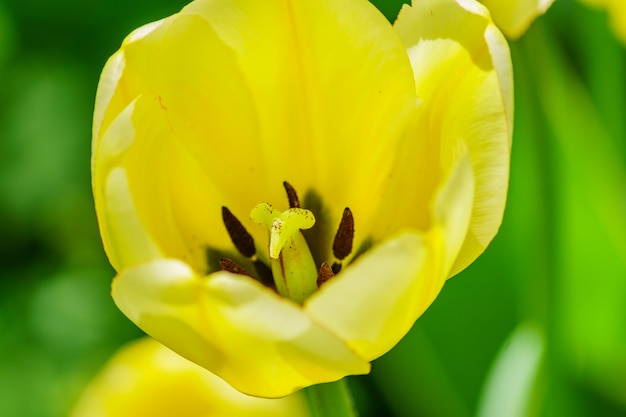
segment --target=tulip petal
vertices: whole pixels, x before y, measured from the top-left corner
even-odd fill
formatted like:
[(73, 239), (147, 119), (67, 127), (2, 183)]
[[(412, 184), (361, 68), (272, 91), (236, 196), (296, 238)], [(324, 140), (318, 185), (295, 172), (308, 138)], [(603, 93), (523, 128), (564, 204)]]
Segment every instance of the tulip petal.
[(122, 53), (118, 51), (113, 55), (109, 59), (106, 63), (101, 74), (96, 95), (92, 131), (92, 136), (94, 139), (92, 143), (92, 155), (96, 155), (96, 150), (101, 128), (105, 113), (109, 107), (112, 98), (114, 94), (123, 71), (124, 65), (124, 58)]
[[(109, 125), (136, 97), (124, 84), (123, 78), (126, 67), (126, 61), (124, 51), (121, 49), (111, 56), (107, 61), (102, 71), (98, 85), (95, 102), (93, 126), (93, 146), (94, 156), (96, 147), (100, 139), (100, 135), (107, 129)], [(147, 24), (135, 30), (125, 38), (123, 45), (137, 41), (148, 35), (155, 30), (168, 21), (168, 19), (163, 19), (158, 21)]]
[[(447, 176), (465, 145), (471, 157), (475, 179), (475, 197), (470, 229), (451, 273), (453, 275), (469, 265), (487, 246), (495, 235), (501, 223), (506, 197), (508, 182), (513, 102), (512, 91), (512, 74), (509, 50), (504, 38), (490, 20), (487, 10), (476, 1), (424, 0), (403, 8), (395, 24), (396, 30), (405, 43), (414, 69), (417, 94), (422, 101), (421, 113), (413, 133), (415, 139), (404, 153), (411, 158), (406, 164), (416, 166), (421, 192), (403, 194), (402, 211), (397, 213), (398, 222), (412, 215), (422, 229), (432, 221), (428, 212), (419, 209), (419, 200), (428, 199), (442, 177)], [(410, 189), (410, 183), (405, 183), (399, 188)]]
[(480, 0), (489, 10), (497, 26), (511, 39), (516, 39), (523, 35), (535, 19), (544, 14), (555, 0), (509, 0), (505, 1), (499, 0)]
[[(414, 105), (414, 95), (411, 69), (403, 46), (381, 13), (368, 2), (357, 0), (303, 0), (295, 1), (273, 0), (262, 3), (238, 0), (225, 3), (213, 0), (198, 0), (186, 7), (182, 13), (203, 16), (234, 52), (257, 106), (265, 147), (263, 156), (270, 166), (281, 168), (268, 171), (267, 184), (280, 184), (286, 179), (302, 193), (312, 189), (323, 197), (338, 221), (344, 207), (357, 195), (360, 201), (377, 180), (376, 168), (381, 160), (393, 159), (387, 157), (404, 125), (405, 119)], [(278, 186), (279, 193), (276, 198), (284, 199)]]
[(217, 374), (238, 390), (253, 395), (267, 397), (283, 396), (308, 385), (336, 380), (348, 374), (361, 374), (369, 372), (369, 364), (351, 351), (337, 338), (316, 324), (294, 303), (279, 296), (248, 277), (221, 272), (203, 278), (198, 276), (186, 265), (178, 261), (162, 259), (124, 270), (113, 282), (113, 297), (119, 309), (147, 333), (185, 357)]
[[(229, 240), (220, 215), (222, 205), (233, 206), (233, 200), (247, 202), (246, 209), (236, 214), (245, 216), (251, 207), (261, 200), (254, 192), (262, 189), (261, 182), (251, 184), (250, 193), (236, 194), (244, 181), (238, 173), (254, 171), (255, 167), (247, 166), (237, 153), (240, 148), (260, 153), (253, 105), (232, 54), (206, 22), (199, 17), (177, 15), (140, 28), (127, 37), (116, 59), (105, 67), (102, 78), (118, 80), (102, 87), (96, 105), (95, 118), (102, 121), (94, 139), (94, 189), (98, 189), (100, 175), (108, 169), (100, 160), (108, 158), (102, 145), (110, 123), (117, 120), (132, 127), (129, 147), (111, 163), (124, 164), (138, 216), (166, 255), (184, 260), (201, 272), (207, 272), (206, 249), (224, 250)], [(258, 230), (257, 237), (262, 241), (264, 231)], [(258, 182), (264, 177), (256, 168)], [(125, 111), (132, 103), (136, 103), (131, 112)], [(108, 106), (105, 112), (100, 106)]]
[(464, 153), (456, 163), (449, 178), (436, 195), (432, 209), (432, 216), (435, 220), (435, 227), (438, 228), (444, 242), (442, 267), (443, 275), (448, 276), (464, 243), (467, 232), (470, 225), (472, 209), (475, 192), (475, 180), (472, 169), (472, 163), (468, 153)]
[[(123, 43), (120, 57), (105, 66), (104, 84), (97, 100), (94, 134), (101, 135), (113, 118), (140, 95), (156, 97), (162, 107), (160, 118), (170, 127), (152, 147), (170, 147), (162, 152), (171, 172), (181, 172), (191, 193), (174, 190), (178, 198), (169, 199), (169, 212), (163, 213), (160, 194), (144, 191), (141, 178), (160, 169), (155, 160), (143, 164), (145, 172), (127, 170), (140, 218), (160, 218), (170, 216), (180, 231), (178, 235), (146, 220), (146, 227), (168, 256), (181, 258), (182, 252), (199, 272), (205, 267), (198, 254), (209, 247), (224, 251), (228, 240), (219, 215), (220, 206), (227, 206), (246, 226), (257, 242), (266, 242), (265, 231), (248, 220), (246, 213), (259, 202), (286, 203), (281, 183), (287, 180), (297, 189), (305, 202), (313, 202), (320, 207), (316, 215), (321, 242), (329, 242), (345, 206), (351, 207), (359, 219), (369, 218), (377, 204), (371, 202), (385, 185), (386, 173), (394, 171), (396, 145), (415, 107), (414, 81), (405, 48), (382, 15), (370, 3), (357, 0), (336, 1), (326, 0), (256, 2), (196, 0), (178, 14), (137, 30)], [(140, 140), (152, 123), (150, 116), (142, 120), (135, 116), (133, 122)], [(355, 246), (367, 237), (367, 228), (357, 228)], [(201, 196), (191, 205), (186, 195)], [(323, 249), (329, 256), (330, 243)]]
[(416, 233), (406, 232), (376, 246), (357, 259), (337, 276), (326, 283), (304, 304), (305, 311), (322, 325), (345, 340), (350, 348), (367, 360), (375, 359), (395, 345), (410, 328), (416, 319), (432, 301), (439, 289), (429, 288), (435, 280), (435, 271), (431, 262), (435, 255), (433, 246), (426, 237)]
[(130, 343), (118, 351), (90, 384), (71, 413), (70, 417), (135, 417), (146, 416), (155, 417), (190, 416), (268, 417), (286, 416), (309, 416), (307, 401), (303, 394), (297, 394), (284, 398), (271, 400), (247, 396), (235, 390), (217, 376), (183, 358), (151, 338), (146, 337)]
[(338, 275), (327, 282), (304, 304), (305, 311), (319, 323), (346, 341), (347, 345), (365, 359), (372, 360), (387, 352), (406, 334), (416, 320), (432, 303), (443, 287), (449, 270), (462, 243), (469, 224), (473, 195), (473, 178), (470, 159), (466, 154), (456, 164), (450, 176), (437, 192), (431, 213), (436, 223), (427, 234), (406, 231), (375, 246), (358, 258)]
[(127, 170), (115, 163), (124, 154), (134, 141), (135, 131), (131, 118), (135, 111), (137, 102), (133, 102), (109, 125), (93, 155), (93, 164), (99, 168), (93, 172), (94, 194), (96, 209), (99, 214), (99, 226), (105, 250), (113, 267), (118, 270), (125, 265), (140, 263), (162, 256), (160, 250), (144, 226), (138, 214), (129, 183)]
[(102, 197), (98, 199), (100, 203), (106, 205), (99, 223), (103, 242), (106, 248), (109, 259), (114, 268), (118, 269), (123, 265), (132, 265), (161, 257), (160, 251), (152, 239), (146, 232), (141, 221), (137, 215), (130, 190), (125, 170), (121, 168), (115, 168), (108, 175), (104, 187)]
[[(140, 95), (118, 114), (101, 136), (94, 154), (94, 196), (99, 217), (99, 223), (105, 249), (116, 270), (152, 259), (130, 255), (122, 259), (120, 253), (142, 252), (148, 235), (152, 247), (158, 246), (158, 252), (187, 262), (203, 273), (207, 271), (207, 248), (227, 244), (228, 238), (221, 221), (218, 203), (214, 201), (219, 192), (207, 176), (197, 160), (184, 145), (174, 139), (167, 115), (159, 96)], [(124, 188), (119, 191), (127, 201), (124, 212), (104, 208), (104, 204), (111, 206), (107, 196), (119, 193), (110, 185), (105, 193), (101, 178), (108, 178), (110, 171), (122, 168), (125, 177)], [(135, 219), (135, 233), (127, 233), (119, 216), (126, 218), (132, 215)], [(111, 238), (115, 233), (111, 230), (119, 230), (118, 236), (124, 236), (126, 243), (120, 247)], [(204, 207), (214, 207), (215, 216), (197, 210), (197, 206)], [(194, 204), (189, 204), (190, 197), (194, 199)]]

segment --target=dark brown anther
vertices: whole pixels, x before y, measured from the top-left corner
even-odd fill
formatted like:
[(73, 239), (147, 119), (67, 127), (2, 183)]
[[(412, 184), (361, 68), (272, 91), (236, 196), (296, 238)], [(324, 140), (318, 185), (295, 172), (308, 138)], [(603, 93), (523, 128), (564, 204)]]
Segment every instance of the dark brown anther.
[(340, 224), (333, 243), (333, 254), (338, 260), (342, 260), (351, 253), (352, 249), (354, 234), (354, 220), (350, 209), (347, 206), (344, 210)]
[(340, 272), (342, 268), (342, 264), (339, 262), (334, 262), (331, 269), (332, 269), (332, 272), (336, 275)]
[(251, 278), (251, 276), (246, 270), (235, 263), (235, 262), (228, 258), (223, 258), (219, 261), (222, 271), (228, 272), (241, 275), (250, 276)]
[(294, 188), (286, 181), (285, 182), (284, 180), (283, 185), (287, 194), (288, 199), (290, 208), (301, 208), (300, 203), (296, 192)]
[(327, 262), (325, 262), (321, 264), (318, 274), (317, 280), (317, 284), (318, 288), (327, 281), (334, 277), (334, 275), (333, 271), (330, 266)]
[(244, 256), (250, 258), (254, 255), (256, 251), (253, 238), (247, 231), (240, 221), (233, 215), (228, 208), (222, 206), (222, 216), (224, 224), (233, 243), (237, 250)]

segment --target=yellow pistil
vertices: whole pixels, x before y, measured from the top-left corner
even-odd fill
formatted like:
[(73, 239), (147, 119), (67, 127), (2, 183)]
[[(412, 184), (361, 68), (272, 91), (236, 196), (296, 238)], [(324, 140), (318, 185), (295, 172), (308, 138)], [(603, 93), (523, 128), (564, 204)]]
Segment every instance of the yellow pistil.
[(316, 221), (311, 211), (300, 208), (291, 208), (282, 213), (266, 203), (260, 203), (250, 212), (250, 218), (257, 223), (267, 227), (269, 235), (269, 250), (270, 266), (278, 293), (298, 303), (302, 303), (307, 297), (317, 290), (317, 270), (307, 243), (301, 231), (311, 228)]

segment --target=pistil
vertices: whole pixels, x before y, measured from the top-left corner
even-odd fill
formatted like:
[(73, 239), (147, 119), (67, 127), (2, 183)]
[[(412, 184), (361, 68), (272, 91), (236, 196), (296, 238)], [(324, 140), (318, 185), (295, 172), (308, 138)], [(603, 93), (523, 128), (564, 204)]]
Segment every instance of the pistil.
[(300, 208), (291, 208), (283, 212), (276, 210), (266, 203), (261, 203), (254, 208), (250, 215), (251, 219), (259, 224), (263, 225), (268, 229), (269, 237), (269, 248), (270, 266), (278, 293), (296, 302), (301, 303), (310, 295), (317, 290), (317, 280), (318, 272), (309, 248), (301, 231), (311, 228), (315, 222), (313, 214), (308, 210)]

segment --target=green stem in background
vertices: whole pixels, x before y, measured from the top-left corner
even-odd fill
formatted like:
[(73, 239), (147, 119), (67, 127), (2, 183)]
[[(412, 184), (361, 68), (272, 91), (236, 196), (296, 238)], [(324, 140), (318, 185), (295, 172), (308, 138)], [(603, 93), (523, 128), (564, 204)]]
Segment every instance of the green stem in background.
[[(620, 157), (619, 138), (614, 136), (602, 108), (616, 105), (623, 114), (623, 99), (612, 100), (612, 96), (620, 96), (623, 82), (613, 84), (614, 95), (609, 94), (610, 87), (597, 88), (597, 97), (608, 102), (597, 105), (584, 78), (573, 69), (565, 50), (550, 31), (550, 27), (538, 24), (533, 32), (528, 34), (525, 54), (531, 65), (540, 107), (548, 126), (544, 140), (552, 145), (551, 163), (555, 169), (554, 205), (551, 226), (553, 234), (551, 265), (552, 274), (548, 328), (548, 408), (543, 415), (588, 415), (591, 409), (595, 415), (608, 415), (598, 410), (599, 403), (580, 393), (579, 380), (594, 384), (594, 390), (623, 403), (623, 366), (623, 347), (626, 340), (623, 333), (624, 304), (623, 295), (626, 290), (623, 273), (626, 262), (626, 220), (623, 215), (623, 186), (626, 182), (626, 170)], [(609, 67), (615, 62), (607, 51), (601, 64)], [(618, 52), (615, 60), (619, 66), (624, 58)], [(598, 69), (593, 77), (604, 77), (603, 73)], [(612, 77), (610, 70), (606, 76)]]
[[(551, 42), (543, 22), (535, 22), (533, 30), (527, 33), (517, 52), (525, 70), (524, 85), (533, 86), (533, 90), (520, 93), (528, 96), (528, 102), (535, 104), (528, 112), (536, 112), (534, 122), (540, 129), (533, 135), (527, 135), (526, 139), (532, 141), (533, 160), (541, 161), (536, 168), (542, 182), (534, 185), (540, 189), (541, 199), (537, 204), (543, 204), (538, 220), (542, 226), (542, 234), (537, 236), (537, 240), (542, 246), (543, 256), (534, 263), (541, 264), (542, 274), (535, 275), (535, 280), (539, 278), (546, 281), (544, 285), (536, 281), (532, 288), (544, 289), (544, 309), (538, 317), (542, 322), (546, 332), (546, 342), (544, 384), (544, 402), (539, 415), (544, 416), (556, 415), (562, 412), (569, 416), (580, 416), (580, 412), (570, 405), (576, 403), (575, 394), (567, 378), (563, 373), (561, 339), (557, 316), (562, 297), (559, 281), (561, 274), (556, 261), (559, 249), (558, 237), (562, 231), (559, 227), (559, 217), (561, 178), (559, 174), (561, 153), (556, 145), (557, 140), (552, 133), (552, 125), (557, 124), (571, 124), (566, 117), (557, 117), (553, 114), (545, 115), (555, 110), (550, 106), (542, 107), (547, 99), (551, 98), (555, 92), (556, 85), (548, 80), (553, 76), (558, 78), (564, 76), (561, 68), (555, 70), (554, 65), (561, 66), (562, 60), (553, 56), (561, 51), (552, 43), (549, 48), (545, 44)], [(551, 63), (540, 60), (538, 56)]]
[(358, 414), (355, 408), (354, 403), (345, 379), (343, 379), (332, 383), (320, 384), (308, 387), (304, 391), (309, 403), (312, 417), (357, 417)]
[(418, 324), (388, 353), (375, 361), (371, 376), (391, 409), (394, 416), (403, 417), (412, 417), (422, 415), (430, 417), (469, 417), (471, 413), (470, 409), (463, 399), (442, 363), (442, 359), (427, 333), (423, 331), (422, 326)]
[(602, 10), (575, 3), (567, 7), (567, 13), (574, 16), (573, 22), (584, 22), (584, 24), (579, 24), (575, 33), (576, 48), (580, 50), (582, 70), (593, 104), (596, 108), (599, 119), (604, 123), (611, 137), (610, 139), (620, 152), (622, 156), (626, 156), (626, 144), (623, 140), (626, 136), (626, 120), (623, 115), (626, 107), (626, 94), (616, 92), (626, 92), (626, 78), (624, 74), (626, 70), (626, 57), (623, 47), (617, 39), (609, 25), (606, 10)]

